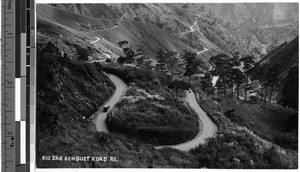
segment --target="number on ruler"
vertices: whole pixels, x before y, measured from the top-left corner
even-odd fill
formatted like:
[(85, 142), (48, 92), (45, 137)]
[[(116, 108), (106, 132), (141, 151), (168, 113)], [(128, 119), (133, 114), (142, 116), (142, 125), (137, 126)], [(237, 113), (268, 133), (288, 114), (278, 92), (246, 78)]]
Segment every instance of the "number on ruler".
[(14, 145), (15, 141), (14, 143), (15, 138), (13, 137), (11, 137), (11, 142), (10, 147), (14, 147)]
[(13, 85), (13, 82), (11, 81), (6, 80), (6, 85)]

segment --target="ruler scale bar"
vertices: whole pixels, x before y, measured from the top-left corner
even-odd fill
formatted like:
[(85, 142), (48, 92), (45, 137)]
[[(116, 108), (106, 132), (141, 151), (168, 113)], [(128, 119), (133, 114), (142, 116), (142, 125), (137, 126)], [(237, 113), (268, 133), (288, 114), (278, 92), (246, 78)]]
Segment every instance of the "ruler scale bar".
[(35, 153), (30, 152), (35, 150), (35, 118), (35, 86), (36, 72), (35, 45), (35, 0), (20, 0), (16, 1), (12, 0), (2, 0), (2, 37), (1, 47), (2, 51), (1, 56), (2, 65), (1, 72), (1, 79), (3, 80), (1, 87), (2, 96), (1, 113), (2, 124), (1, 128), (2, 138), (2, 171), (7, 172), (24, 172), (36, 169), (35, 168)]
[(20, 67), (21, 87), (21, 112), (20, 141), (20, 168), (20, 172), (25, 172), (26, 170), (26, 150), (27, 144), (26, 140), (27, 136), (25, 135), (28, 133), (27, 130), (31, 129), (26, 127), (26, 120), (30, 120), (26, 117), (26, 111), (27, 105), (26, 96), (27, 92), (26, 85), (26, 60), (27, 54), (26, 56), (27, 42), (27, 33), (26, 35), (27, 29), (27, 22), (28, 16), (27, 17), (26, 1), (25, 0), (20, 2), (20, 28), (21, 36), (20, 34), (21, 39), (20, 44)]
[(1, 87), (1, 89), (3, 94), (2, 99), (2, 104), (1, 111), (2, 122), (6, 124), (2, 126), (2, 171), (10, 171), (14, 172), (15, 170), (15, 135), (15, 100), (14, 102), (15, 96), (15, 92), (14, 88), (15, 84), (15, 65), (12, 63), (6, 63), (6, 61), (13, 62), (15, 61), (15, 20), (16, 22), (15, 9), (16, 5), (14, 1), (2, 0), (2, 15), (4, 19), (2, 21), (2, 48), (2, 56), (1, 56), (3, 64), (2, 69), (2, 76), (4, 84)]

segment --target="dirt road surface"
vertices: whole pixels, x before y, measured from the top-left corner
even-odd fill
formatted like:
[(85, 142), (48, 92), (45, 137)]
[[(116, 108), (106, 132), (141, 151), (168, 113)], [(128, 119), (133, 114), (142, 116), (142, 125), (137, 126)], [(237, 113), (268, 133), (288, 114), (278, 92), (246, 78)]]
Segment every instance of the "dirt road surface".
[(187, 100), (191, 108), (193, 108), (196, 113), (198, 114), (199, 120), (199, 132), (197, 136), (193, 139), (184, 143), (175, 145), (159, 146), (155, 148), (161, 149), (159, 148), (169, 147), (177, 149), (183, 151), (188, 151), (192, 149), (197, 147), (199, 144), (203, 144), (207, 141), (204, 140), (207, 138), (213, 137), (218, 130), (217, 126), (216, 125), (207, 115), (202, 109), (197, 102), (196, 99), (195, 95), (193, 91), (188, 91), (186, 94)]
[(114, 75), (110, 74), (108, 76), (115, 85), (116, 87), (116, 89), (112, 97), (105, 103), (100, 107), (109, 106), (110, 106), (108, 112), (103, 112), (103, 110), (101, 107), (94, 115), (95, 117), (93, 121), (96, 127), (96, 129), (98, 132), (102, 132), (109, 133), (106, 125), (106, 121), (107, 115), (113, 108), (121, 99), (124, 94), (125, 94), (127, 89), (127, 85), (119, 78)]

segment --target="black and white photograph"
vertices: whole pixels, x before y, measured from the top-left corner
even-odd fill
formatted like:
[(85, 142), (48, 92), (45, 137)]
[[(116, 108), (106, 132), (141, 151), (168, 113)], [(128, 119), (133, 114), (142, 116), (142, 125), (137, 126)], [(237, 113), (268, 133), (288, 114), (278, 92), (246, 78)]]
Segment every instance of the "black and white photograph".
[(299, 28), (299, 4), (281, 2), (205, 3), (125, 3), (36, 3), (36, 143), (35, 156), (37, 168), (117, 168), (236, 169), (298, 169), (298, 112), (299, 44), (298, 40)]

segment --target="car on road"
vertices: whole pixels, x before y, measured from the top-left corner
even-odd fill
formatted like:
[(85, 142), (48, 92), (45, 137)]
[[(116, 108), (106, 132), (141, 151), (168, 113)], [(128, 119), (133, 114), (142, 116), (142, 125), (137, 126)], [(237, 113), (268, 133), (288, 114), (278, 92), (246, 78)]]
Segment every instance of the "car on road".
[(111, 106), (104, 106), (103, 108), (103, 112), (108, 112), (108, 111), (110, 107)]

